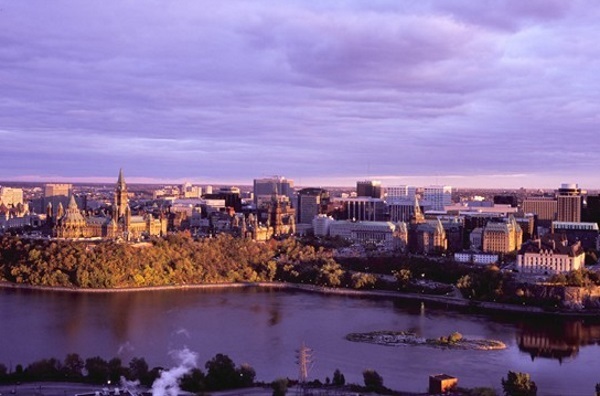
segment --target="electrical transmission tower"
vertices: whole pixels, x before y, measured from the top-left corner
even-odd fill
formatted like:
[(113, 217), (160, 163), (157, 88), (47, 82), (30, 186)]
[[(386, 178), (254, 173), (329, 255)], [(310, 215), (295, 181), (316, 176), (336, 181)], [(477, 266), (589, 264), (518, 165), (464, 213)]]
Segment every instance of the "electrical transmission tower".
[(312, 367), (313, 363), (312, 350), (306, 346), (303, 342), (299, 350), (297, 350), (297, 363), (299, 366), (299, 380), (300, 384), (306, 383), (308, 377), (308, 373)]

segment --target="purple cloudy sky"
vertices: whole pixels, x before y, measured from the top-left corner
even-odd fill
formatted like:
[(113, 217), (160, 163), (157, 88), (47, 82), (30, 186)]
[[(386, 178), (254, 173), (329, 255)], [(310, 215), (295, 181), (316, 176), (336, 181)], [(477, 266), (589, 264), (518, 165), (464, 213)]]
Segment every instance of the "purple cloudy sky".
[(155, 180), (250, 184), (253, 178), (279, 174), (295, 180), (297, 185), (351, 185), (358, 179), (375, 178), (387, 185), (444, 183), (456, 186), (524, 187), (555, 187), (562, 182), (576, 182), (585, 188), (600, 188), (600, 3), (593, 1), (546, 0), (266, 1), (130, 0), (0, 1), (0, 139), (2, 162), (0, 180), (113, 180), (122, 166), (129, 181)]

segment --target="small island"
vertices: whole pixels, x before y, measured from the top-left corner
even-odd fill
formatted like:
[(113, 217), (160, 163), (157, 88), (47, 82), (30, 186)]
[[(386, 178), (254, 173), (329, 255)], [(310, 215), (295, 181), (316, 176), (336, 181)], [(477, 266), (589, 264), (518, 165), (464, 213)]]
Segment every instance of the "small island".
[(506, 345), (502, 341), (481, 339), (473, 340), (463, 338), (462, 333), (454, 332), (446, 337), (444, 336), (437, 338), (423, 338), (416, 335), (415, 333), (407, 331), (376, 331), (364, 333), (350, 333), (345, 338), (350, 341), (357, 342), (362, 342), (388, 346), (414, 345), (453, 349), (470, 350), (499, 350), (506, 349)]

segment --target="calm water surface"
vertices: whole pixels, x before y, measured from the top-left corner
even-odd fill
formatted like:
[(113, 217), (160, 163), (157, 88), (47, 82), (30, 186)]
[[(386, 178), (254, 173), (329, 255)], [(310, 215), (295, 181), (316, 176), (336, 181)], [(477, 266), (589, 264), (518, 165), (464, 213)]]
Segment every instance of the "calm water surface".
[[(390, 299), (349, 297), (263, 289), (189, 290), (94, 294), (0, 289), (0, 362), (12, 367), (19, 363), (25, 365), (37, 359), (56, 357), (62, 360), (67, 353), (76, 352), (84, 358), (99, 355), (106, 359), (118, 356), (127, 364), (132, 357), (145, 357), (150, 366), (172, 367), (175, 363), (171, 352), (187, 347), (198, 354), (200, 366), (217, 353), (226, 353), (238, 364), (247, 362), (257, 370), (257, 379), (267, 381), (284, 376), (297, 379), (298, 369), (295, 363), (295, 352), (304, 341), (313, 351), (314, 364), (309, 377), (323, 380), (339, 367), (349, 382), (362, 383), (362, 370), (369, 368), (377, 370), (384, 377), (384, 384), (392, 388), (413, 391), (426, 391), (428, 374), (445, 373), (458, 376), (460, 385), (465, 387), (490, 386), (499, 389), (501, 379), (510, 370), (528, 372), (536, 382), (541, 395), (591, 395), (600, 378), (600, 325), (578, 320), (558, 320), (542, 321), (516, 317), (467, 314), (425, 304)], [(390, 347), (349, 342), (343, 338), (348, 333), (376, 330), (411, 330), (425, 337), (438, 337), (457, 330), (469, 338), (491, 338), (506, 342), (508, 349), (501, 351), (463, 351), (404, 346)]]

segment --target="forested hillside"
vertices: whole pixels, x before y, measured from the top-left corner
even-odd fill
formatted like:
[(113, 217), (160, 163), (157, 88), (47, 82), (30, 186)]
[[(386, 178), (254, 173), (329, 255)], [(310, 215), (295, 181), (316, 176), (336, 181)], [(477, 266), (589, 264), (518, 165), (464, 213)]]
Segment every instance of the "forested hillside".
[(318, 283), (326, 284), (329, 277), (322, 273), (324, 264), (326, 272), (339, 270), (329, 253), (309, 246), (302, 246), (293, 240), (263, 244), (252, 241), (225, 236), (197, 241), (184, 232), (161, 239), (156, 239), (145, 245), (134, 245), (109, 241), (96, 242), (27, 240), (7, 236), (0, 239), (0, 278), (5, 281), (22, 284), (85, 288), (116, 288), (247, 281), (302, 280), (311, 278)]

